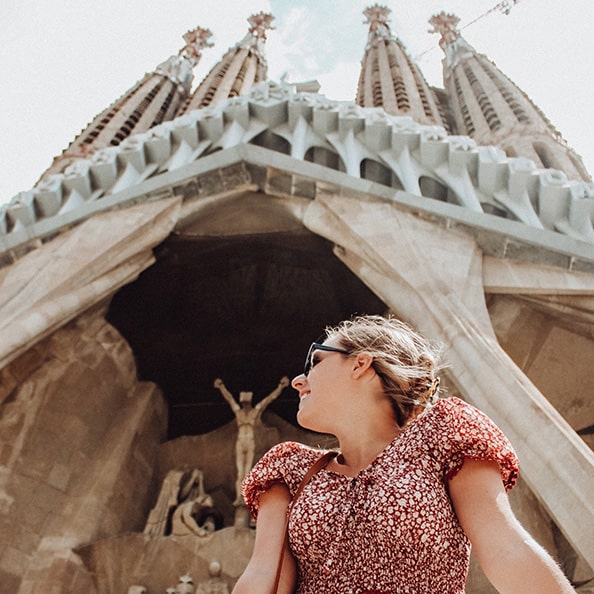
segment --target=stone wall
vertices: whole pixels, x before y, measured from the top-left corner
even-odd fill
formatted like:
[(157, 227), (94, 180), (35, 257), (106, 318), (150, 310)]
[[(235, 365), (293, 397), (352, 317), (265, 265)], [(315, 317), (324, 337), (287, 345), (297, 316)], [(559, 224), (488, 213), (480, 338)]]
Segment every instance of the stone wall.
[[(594, 424), (594, 408), (593, 404), (594, 382), (591, 369), (594, 358), (594, 337), (592, 327), (592, 299), (582, 301), (577, 297), (563, 301), (558, 297), (556, 302), (543, 298), (499, 295), (489, 297), (489, 308), (495, 331), (499, 341), (510, 356), (577, 432)], [(584, 433), (581, 438), (594, 449), (594, 435)]]
[(95, 591), (88, 573), (72, 548), (100, 538), (141, 529), (149, 508), (157, 447), (165, 434), (167, 415), (162, 397), (155, 385), (137, 382), (134, 358), (127, 344), (115, 329), (105, 322), (101, 308), (80, 317), (38, 344), (0, 371), (0, 593), (73, 592), (90, 593)]

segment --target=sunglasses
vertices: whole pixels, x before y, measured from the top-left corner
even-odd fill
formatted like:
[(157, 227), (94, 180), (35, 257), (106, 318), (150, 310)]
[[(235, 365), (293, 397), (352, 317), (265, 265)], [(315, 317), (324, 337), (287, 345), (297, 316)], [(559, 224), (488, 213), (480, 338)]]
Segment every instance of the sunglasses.
[(315, 350), (319, 350), (329, 352), (335, 352), (346, 355), (351, 355), (350, 351), (343, 349), (319, 343), (313, 342), (309, 348), (305, 362), (304, 367), (303, 374), (307, 377), (312, 367), (312, 356)]

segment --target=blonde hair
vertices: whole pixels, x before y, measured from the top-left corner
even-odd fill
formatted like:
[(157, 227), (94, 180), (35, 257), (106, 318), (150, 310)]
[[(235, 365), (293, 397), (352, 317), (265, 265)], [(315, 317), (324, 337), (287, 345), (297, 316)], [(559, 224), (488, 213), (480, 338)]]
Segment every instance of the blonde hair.
[(362, 315), (325, 329), (327, 339), (337, 339), (341, 347), (353, 354), (364, 352), (373, 356), (372, 364), (382, 383), (386, 396), (390, 398), (397, 424), (402, 426), (424, 408), (430, 406), (438, 399), (439, 383), (440, 348), (434, 345), (403, 322), (395, 318), (376, 315)]

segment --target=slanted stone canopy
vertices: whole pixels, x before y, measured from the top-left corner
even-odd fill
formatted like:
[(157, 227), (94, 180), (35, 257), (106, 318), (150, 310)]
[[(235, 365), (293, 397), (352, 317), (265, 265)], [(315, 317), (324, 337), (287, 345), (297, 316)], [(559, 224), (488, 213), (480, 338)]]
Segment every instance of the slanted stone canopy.
[[(124, 141), (121, 145), (100, 150), (89, 159), (78, 159), (62, 173), (50, 176), (31, 191), (21, 193), (8, 204), (0, 207), (0, 251), (9, 256), (12, 251), (106, 208), (126, 202), (125, 194), (143, 192), (163, 194), (162, 184), (175, 183), (176, 171), (201, 161), (216, 151), (246, 144), (262, 145), (295, 158), (345, 172), (352, 177), (379, 183), (394, 190), (386, 195), (397, 200), (397, 190), (461, 207), (459, 217), (467, 216), (462, 209), (488, 213), (538, 229), (548, 230), (593, 244), (594, 184), (569, 180), (561, 171), (536, 168), (532, 162), (523, 158), (508, 158), (499, 148), (478, 146), (468, 137), (448, 135), (442, 127), (420, 125), (406, 117), (389, 116), (381, 109), (357, 107), (354, 103), (330, 101), (320, 95), (294, 92), (273, 82), (256, 85), (249, 97), (237, 97), (210, 108), (197, 110)], [(496, 219), (484, 218), (486, 226), (498, 226)], [(432, 203), (428, 210), (440, 208)]]
[[(317, 339), (326, 324), (336, 323), (354, 311), (380, 313), (386, 312), (386, 305), (333, 255), (331, 243), (307, 230), (291, 211), (295, 208), (298, 197), (283, 200), (240, 185), (215, 204), (201, 208), (175, 230), (155, 251), (157, 262), (135, 282), (122, 289), (113, 300), (107, 317), (123, 334), (134, 350), (141, 379), (155, 382), (162, 388), (169, 403), (169, 438), (198, 434), (213, 430), (233, 419), (231, 411), (212, 386), (214, 378), (222, 376), (232, 391), (253, 390), (256, 399), (266, 394), (282, 375), (294, 377), (302, 368), (309, 343)], [(290, 387), (268, 408), (295, 426), (298, 400)], [(245, 176), (256, 174), (258, 169), (243, 165)], [(236, 166), (212, 172), (218, 178)]]

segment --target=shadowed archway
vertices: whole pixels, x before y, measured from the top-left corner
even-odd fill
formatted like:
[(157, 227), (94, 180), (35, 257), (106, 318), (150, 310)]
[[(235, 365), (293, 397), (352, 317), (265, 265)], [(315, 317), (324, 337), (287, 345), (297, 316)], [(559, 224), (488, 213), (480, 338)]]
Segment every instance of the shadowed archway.
[[(213, 386), (215, 377), (222, 377), (231, 392), (254, 391), (254, 403), (267, 395), (284, 375), (291, 377), (300, 372), (309, 342), (318, 338), (325, 325), (335, 323), (356, 313), (384, 313), (387, 307), (333, 255), (331, 243), (313, 234), (303, 230), (227, 237), (191, 237), (173, 234), (156, 250), (157, 262), (135, 282), (123, 288), (112, 300), (108, 318), (124, 335), (135, 353), (140, 379), (156, 382), (162, 389), (169, 404), (169, 438), (208, 432), (234, 419), (230, 409)], [(298, 401), (292, 389), (288, 387), (269, 409), (294, 425)]]

